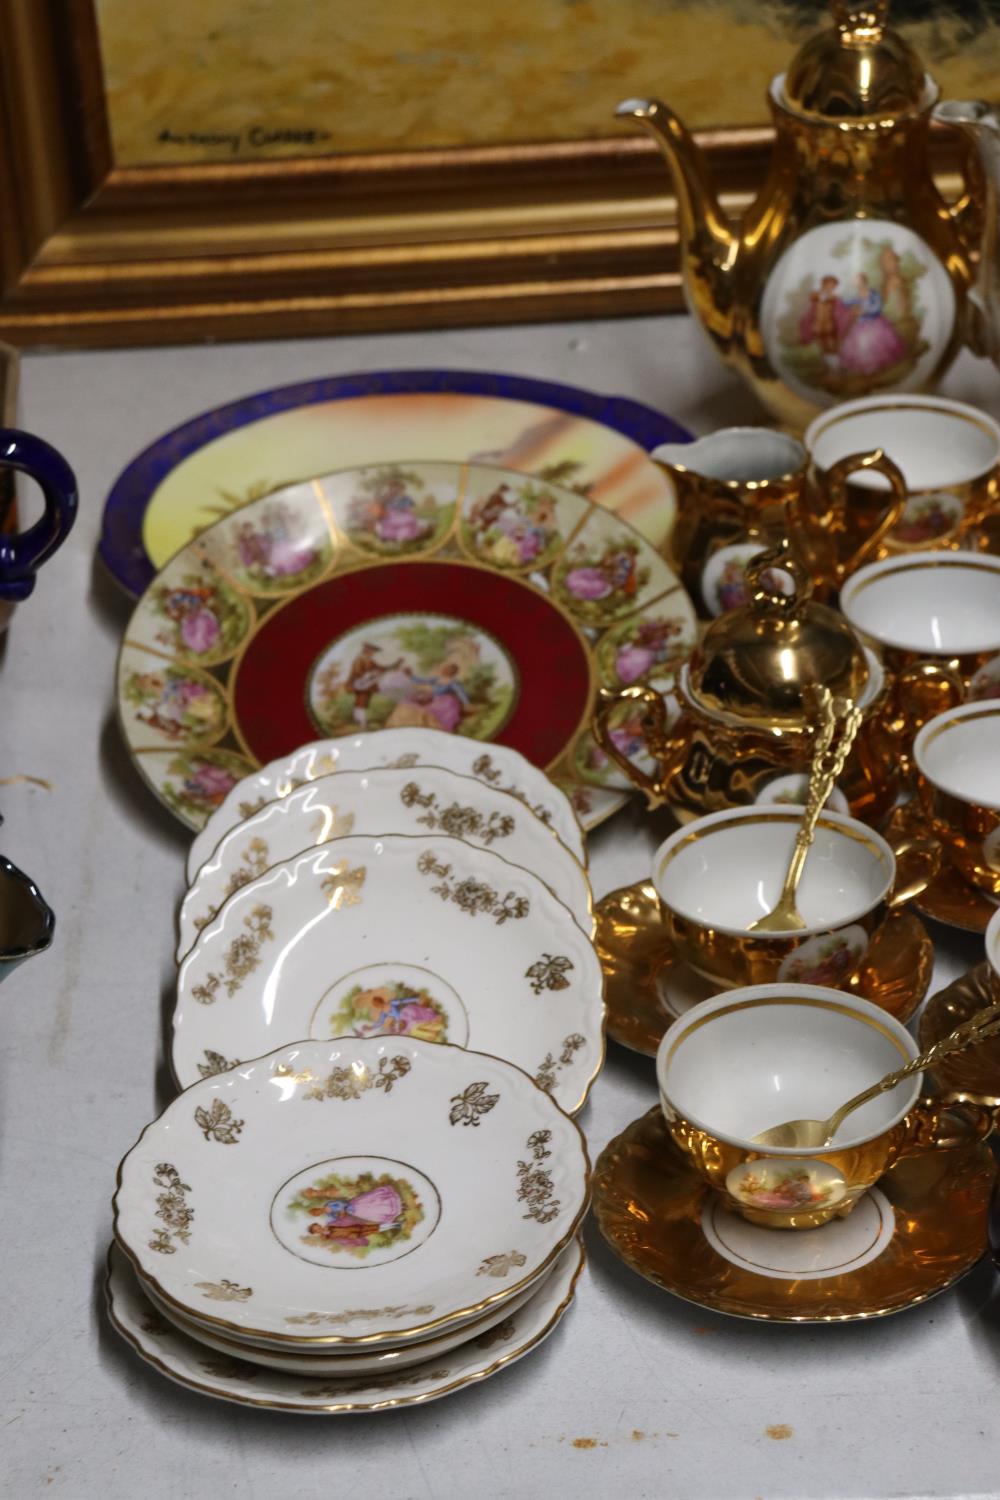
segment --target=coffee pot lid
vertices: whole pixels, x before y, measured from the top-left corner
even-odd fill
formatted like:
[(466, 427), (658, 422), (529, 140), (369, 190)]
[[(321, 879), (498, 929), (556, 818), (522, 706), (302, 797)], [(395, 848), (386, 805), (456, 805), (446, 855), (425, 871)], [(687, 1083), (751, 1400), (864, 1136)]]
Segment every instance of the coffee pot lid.
[[(687, 696), (710, 717), (764, 730), (801, 729), (815, 722), (816, 707), (812, 690), (822, 684), (835, 696), (860, 701), (868, 681), (868, 666), (862, 644), (842, 614), (811, 599), (812, 580), (786, 541), (750, 560), (745, 571), (751, 602), (727, 612), (712, 622), (688, 663)], [(792, 581), (791, 592), (783, 590), (776, 573)]]
[(889, 0), (829, 0), (833, 25), (806, 40), (785, 74), (781, 101), (790, 108), (813, 117), (841, 120), (894, 115), (925, 105), (936, 92), (917, 53), (900, 34), (887, 26)]

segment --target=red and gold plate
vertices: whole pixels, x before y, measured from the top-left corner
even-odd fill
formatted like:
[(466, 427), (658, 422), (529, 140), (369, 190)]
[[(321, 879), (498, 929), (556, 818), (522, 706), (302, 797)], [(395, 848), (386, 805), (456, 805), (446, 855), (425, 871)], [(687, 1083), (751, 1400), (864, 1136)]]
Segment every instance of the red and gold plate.
[[(184, 823), (198, 829), (239, 777), (305, 742), (385, 727), (429, 727), (517, 749), (567, 790), (586, 827), (595, 825), (619, 806), (628, 788), (595, 744), (589, 729), (597, 690), (643, 682), (666, 690), (695, 641), (695, 616), (687, 595), (657, 551), (625, 522), (573, 490), (513, 471), (471, 464), (417, 462), (350, 469), (282, 489), (237, 510), (191, 541), (170, 560), (138, 602), (118, 662), (118, 708), (129, 751), (150, 787)], [(642, 757), (642, 727), (624, 713), (615, 729), (628, 753)]]

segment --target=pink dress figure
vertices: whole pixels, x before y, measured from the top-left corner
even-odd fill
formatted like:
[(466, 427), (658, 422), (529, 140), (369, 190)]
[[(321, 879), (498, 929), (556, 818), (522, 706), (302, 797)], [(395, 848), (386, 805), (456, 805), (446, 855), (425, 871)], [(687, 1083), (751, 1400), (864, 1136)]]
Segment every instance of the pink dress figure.
[(266, 538), (267, 556), (262, 569), (268, 577), (285, 577), (300, 573), (315, 562), (317, 554), (315, 549), (296, 540), (290, 532), (288, 512), (282, 507), (277, 510)]
[(606, 598), (613, 591), (613, 585), (602, 566), (583, 566), (571, 570), (566, 576), (566, 587), (576, 597), (583, 600), (598, 600)]
[(220, 805), (236, 782), (236, 776), (223, 767), (206, 763), (198, 767), (184, 782), (184, 790), (196, 801), (216, 807)]
[(211, 594), (200, 589), (178, 589), (170, 594), (166, 602), (166, 613), (178, 622), (181, 641), (191, 651), (197, 654), (203, 654), (214, 647), (220, 635), (220, 627), (217, 617), (208, 605)]
[(884, 314), (882, 296), (878, 290), (870, 286), (867, 277), (862, 273), (857, 277), (858, 297), (849, 299), (848, 305), (855, 314), (853, 323), (841, 342), (839, 353), (841, 367), (854, 373), (869, 375), (888, 369), (904, 358), (907, 352), (907, 345), (894, 326)]
[(403, 493), (395, 495), (387, 501), (380, 519), (375, 528), (377, 536), (382, 540), (390, 542), (407, 542), (421, 538), (428, 529), (428, 523), (417, 514), (415, 502), (408, 494)]

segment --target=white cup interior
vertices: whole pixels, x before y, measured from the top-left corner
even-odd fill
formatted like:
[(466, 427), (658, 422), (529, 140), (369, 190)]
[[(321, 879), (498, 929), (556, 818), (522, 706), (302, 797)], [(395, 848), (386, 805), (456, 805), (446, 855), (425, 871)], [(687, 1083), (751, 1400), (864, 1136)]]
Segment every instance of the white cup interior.
[[(745, 933), (753, 922), (773, 909), (781, 890), (802, 813), (798, 808), (755, 808), (710, 815), (686, 826), (664, 843), (654, 857), (653, 880), (662, 901), (675, 913), (705, 926), (732, 933)], [(896, 870), (889, 847), (860, 822), (823, 813), (807, 858), (796, 898), (808, 932), (823, 932), (853, 922), (871, 911), (889, 890)]]
[[(775, 1125), (799, 1118), (826, 1119), (842, 1104), (917, 1054), (913, 1040), (890, 1018), (856, 1012), (843, 997), (817, 987), (771, 985), (737, 991), (695, 1006), (666, 1034), (658, 1056), (658, 1080), (662, 1094), (683, 1118), (737, 1145), (750, 1146), (754, 1135)], [(905, 1081), (851, 1113), (835, 1138), (838, 1147), (861, 1143), (881, 1133), (905, 1114), (919, 1094), (920, 1076)]]
[(886, 646), (943, 656), (1000, 649), (1000, 559), (945, 552), (916, 557), (894, 558), (862, 568), (849, 579), (841, 593), (841, 609), (852, 626)]
[(941, 790), (966, 802), (1000, 809), (1000, 703), (968, 705), (964, 710), (946, 711), (933, 719), (921, 729), (914, 743), (914, 757), (923, 776)]
[[(977, 478), (1000, 460), (1000, 440), (992, 422), (974, 409), (910, 401), (904, 396), (893, 396), (890, 403), (842, 407), (814, 421), (805, 438), (816, 465), (825, 470), (847, 455), (881, 448), (901, 470), (909, 490), (939, 490)], [(865, 471), (854, 476), (852, 482), (867, 488), (888, 489), (888, 481), (878, 472)]]

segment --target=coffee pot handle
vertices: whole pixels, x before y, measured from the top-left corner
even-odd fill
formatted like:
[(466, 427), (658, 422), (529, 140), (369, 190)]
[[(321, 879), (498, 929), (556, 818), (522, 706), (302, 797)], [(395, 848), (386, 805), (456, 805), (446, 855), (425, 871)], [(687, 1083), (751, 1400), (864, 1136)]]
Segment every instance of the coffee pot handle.
[(633, 685), (616, 692), (602, 687), (593, 722), (594, 737), (602, 750), (646, 796), (647, 806), (651, 810), (667, 803), (663, 780), (669, 775), (670, 767), (657, 779), (647, 773), (620, 750), (611, 737), (610, 713), (619, 703), (641, 702), (646, 705), (643, 727), (651, 753), (659, 763), (672, 755), (682, 743), (668, 730), (666, 701), (661, 693), (647, 686)]

